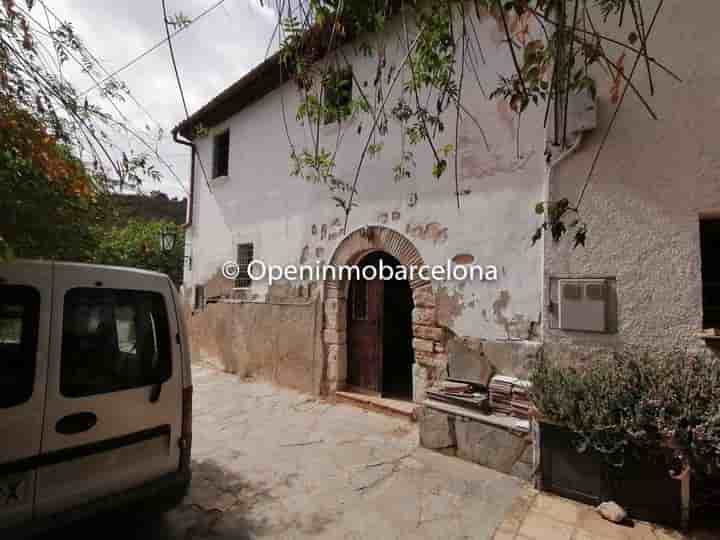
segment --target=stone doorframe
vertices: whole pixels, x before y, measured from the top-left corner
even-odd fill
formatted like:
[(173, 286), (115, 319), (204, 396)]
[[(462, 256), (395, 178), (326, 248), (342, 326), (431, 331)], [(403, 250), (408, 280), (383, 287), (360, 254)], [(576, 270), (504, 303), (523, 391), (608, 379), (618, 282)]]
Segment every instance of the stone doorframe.
[[(417, 278), (410, 282), (414, 306), (412, 313), (414, 362), (413, 367), (413, 399), (417, 404), (425, 400), (425, 390), (430, 383), (443, 377), (447, 367), (447, 331), (438, 325), (435, 296), (430, 281)], [(348, 279), (324, 281), (323, 329), (324, 373), (322, 386), (325, 393), (331, 394), (344, 388), (346, 384), (348, 355), (347, 346), (347, 302), (349, 283)], [(382, 251), (394, 257), (405, 267), (420, 266), (425, 264), (417, 249), (410, 240), (398, 231), (377, 225), (360, 228), (348, 234), (339, 244), (329, 263), (334, 266), (356, 264), (366, 255), (375, 251)]]

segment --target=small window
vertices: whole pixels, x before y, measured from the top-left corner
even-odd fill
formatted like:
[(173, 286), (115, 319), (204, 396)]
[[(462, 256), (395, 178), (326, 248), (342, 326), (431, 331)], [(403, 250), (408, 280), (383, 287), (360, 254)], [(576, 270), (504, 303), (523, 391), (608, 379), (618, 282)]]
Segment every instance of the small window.
[(64, 305), (61, 365), (61, 393), (68, 397), (79, 397), (109, 393), (162, 383), (170, 378), (172, 365), (168, 319), (163, 296), (158, 293), (144, 291), (76, 288), (66, 292)]
[(343, 119), (350, 115), (351, 111), (352, 93), (353, 84), (352, 71), (350, 67), (339, 69), (330, 69), (328, 72), (324, 81), (324, 90), (326, 111), (324, 121), (327, 124)]
[(195, 303), (194, 308), (198, 311), (204, 310), (206, 301), (205, 298), (205, 287), (202, 285), (196, 285), (195, 290)]
[(40, 294), (36, 289), (24, 286), (0, 286), (0, 409), (14, 407), (28, 401), (32, 395), (35, 376), (40, 304)]
[(214, 137), (213, 144), (213, 178), (228, 176), (229, 168), (230, 131), (227, 130), (222, 133)]
[(252, 281), (249, 274), (248, 268), (254, 257), (254, 247), (252, 243), (246, 243), (237, 245), (237, 255), (238, 275), (235, 283), (235, 287), (240, 288), (250, 288)]
[(703, 311), (703, 328), (720, 328), (720, 220), (701, 220), (700, 225), (701, 257), (702, 267)]

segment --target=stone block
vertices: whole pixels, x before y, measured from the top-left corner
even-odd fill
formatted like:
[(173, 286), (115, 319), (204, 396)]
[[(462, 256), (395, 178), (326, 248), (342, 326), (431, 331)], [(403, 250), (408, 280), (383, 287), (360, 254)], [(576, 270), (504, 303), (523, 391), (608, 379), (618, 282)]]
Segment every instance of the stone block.
[(432, 291), (431, 287), (423, 287), (413, 291), (413, 300), (416, 307), (431, 308), (436, 308), (436, 302), (434, 293)]
[(461, 458), (504, 473), (509, 474), (529, 444), (527, 437), (514, 434), (501, 427), (464, 419), (458, 419), (455, 424), (455, 430), (457, 445), (457, 456)]
[(343, 297), (342, 292), (339, 288), (335, 287), (328, 287), (326, 290), (326, 298), (329, 299), (336, 299), (341, 298)]
[(347, 336), (345, 332), (333, 329), (326, 329), (323, 333), (323, 337), (325, 344), (342, 344), (346, 343)]
[(426, 398), (426, 390), (428, 385), (429, 373), (427, 368), (415, 362), (412, 367), (413, 385), (413, 401), (416, 403), (420, 403)]
[(347, 329), (347, 319), (344, 317), (330, 317), (326, 316), (325, 321), (325, 328), (341, 332), (345, 332)]
[(453, 420), (449, 415), (423, 406), (420, 412), (418, 419), (420, 445), (429, 449), (437, 450), (454, 447), (455, 443), (452, 424)]
[(440, 353), (425, 351), (415, 351), (415, 359), (417, 363), (423, 366), (431, 368), (435, 370), (444, 370), (447, 365), (447, 353)]
[(338, 298), (328, 298), (324, 303), (324, 308), (326, 316), (337, 315), (341, 307), (345, 303), (341, 303)]
[(430, 326), (434, 326), (436, 323), (436, 313), (435, 309), (429, 308), (415, 307), (412, 312), (413, 322), (415, 325)]
[(347, 376), (346, 348), (340, 345), (334, 344), (327, 347), (327, 359), (328, 367), (327, 378), (331, 381), (345, 381)]
[(477, 381), (481, 384), (487, 385), (493, 374), (493, 368), (483, 350), (482, 346), (470, 340), (463, 338), (457, 338), (455, 339), (450, 339), (447, 345), (449, 374), (451, 377), (470, 380)]
[(498, 374), (513, 376), (523, 379), (527, 379), (531, 371), (533, 365), (540, 352), (542, 345), (540, 342), (528, 341), (489, 341), (484, 343), (484, 350), (488, 361)]
[(418, 338), (427, 339), (435, 341), (443, 341), (445, 336), (445, 332), (442, 328), (435, 326), (426, 326), (417, 325), (413, 326), (413, 335)]
[(436, 367), (446, 367), (448, 363), (448, 354), (441, 352), (434, 352), (433, 355), (433, 362)]
[(412, 340), (412, 344), (415, 351), (430, 352), (434, 352), (434, 345), (433, 341), (419, 338), (415, 338)]
[(533, 479), (533, 465), (519, 461), (514, 464), (509, 473), (511, 475), (531, 483)]

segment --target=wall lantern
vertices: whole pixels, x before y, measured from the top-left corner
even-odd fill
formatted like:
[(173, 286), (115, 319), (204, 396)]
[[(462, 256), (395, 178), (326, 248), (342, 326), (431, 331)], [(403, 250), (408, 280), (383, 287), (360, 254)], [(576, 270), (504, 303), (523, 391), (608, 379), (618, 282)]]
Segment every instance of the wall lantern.
[(161, 230), (160, 239), (160, 246), (163, 253), (167, 253), (171, 252), (174, 248), (176, 243), (176, 232), (166, 227)]

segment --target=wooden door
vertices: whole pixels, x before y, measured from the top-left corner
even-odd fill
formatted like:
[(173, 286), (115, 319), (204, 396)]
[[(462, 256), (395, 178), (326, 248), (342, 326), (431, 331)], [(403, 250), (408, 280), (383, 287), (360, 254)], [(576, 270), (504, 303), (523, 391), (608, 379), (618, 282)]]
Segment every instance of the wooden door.
[(351, 283), (348, 307), (349, 330), (348, 337), (348, 384), (376, 392), (381, 392), (382, 368), (382, 351), (383, 281), (377, 279), (368, 281), (361, 279)]

